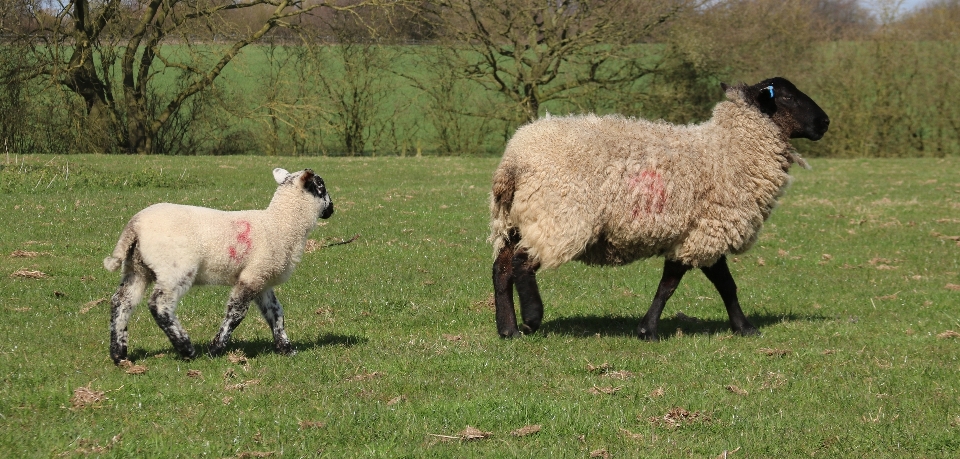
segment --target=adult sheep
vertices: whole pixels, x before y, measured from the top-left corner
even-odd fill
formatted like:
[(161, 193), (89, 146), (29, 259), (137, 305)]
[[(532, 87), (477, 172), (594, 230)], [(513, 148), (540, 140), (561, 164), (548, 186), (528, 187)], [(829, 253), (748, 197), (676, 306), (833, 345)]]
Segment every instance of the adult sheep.
[(745, 336), (758, 333), (740, 309), (736, 287), (724, 256), (744, 252), (751, 246), (790, 179), (788, 171), (792, 162), (807, 166), (788, 143), (790, 138), (820, 139), (826, 133), (830, 119), (816, 103), (784, 78), (772, 78), (753, 85), (721, 85), (728, 99), (715, 106), (711, 119), (701, 124), (680, 126), (658, 121), (592, 115), (544, 118), (521, 127), (509, 142), (492, 181), (490, 241), (494, 248), (493, 278), (497, 329), (502, 337), (519, 336), (513, 298), (514, 286), (519, 297), (523, 332), (532, 333), (542, 324), (543, 306), (535, 276), (538, 268), (553, 268), (571, 260), (600, 265), (618, 265), (653, 256), (665, 257), (663, 274), (651, 306), (636, 330), (641, 339), (656, 340), (659, 319), (666, 303), (687, 271), (699, 267), (721, 294), (734, 332)]
[(209, 347), (210, 355), (216, 356), (222, 353), (233, 331), (245, 317), (250, 301), (255, 301), (273, 334), (275, 351), (291, 355), (294, 351), (284, 329), (283, 310), (272, 289), (290, 278), (303, 253), (307, 236), (315, 226), (318, 218), (329, 218), (333, 212), (333, 205), (322, 178), (309, 169), (294, 173), (278, 168), (272, 171), (278, 187), (267, 209), (229, 212), (200, 207), (162, 203), (153, 205), (139, 212), (127, 223), (111, 256), (104, 259), (104, 267), (112, 272), (123, 266), (122, 280), (112, 299), (110, 356), (116, 364), (127, 358), (128, 323), (135, 306), (139, 303), (148, 284), (156, 283), (148, 302), (153, 318), (183, 358), (193, 359), (196, 353), (187, 333), (174, 313), (180, 299), (194, 284), (232, 285), (224, 321)]

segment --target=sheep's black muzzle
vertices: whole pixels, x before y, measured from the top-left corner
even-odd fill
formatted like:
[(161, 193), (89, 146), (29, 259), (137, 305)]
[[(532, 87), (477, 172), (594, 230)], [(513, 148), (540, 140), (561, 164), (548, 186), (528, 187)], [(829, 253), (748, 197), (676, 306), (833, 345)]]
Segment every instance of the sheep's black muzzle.
[(332, 201), (330, 201), (328, 205), (321, 211), (320, 218), (323, 219), (327, 219), (332, 215), (334, 211), (334, 207)]
[(818, 116), (812, 123), (811, 130), (810, 128), (808, 132), (806, 137), (814, 141), (820, 140), (828, 130), (830, 123), (829, 117), (825, 113), (821, 116)]

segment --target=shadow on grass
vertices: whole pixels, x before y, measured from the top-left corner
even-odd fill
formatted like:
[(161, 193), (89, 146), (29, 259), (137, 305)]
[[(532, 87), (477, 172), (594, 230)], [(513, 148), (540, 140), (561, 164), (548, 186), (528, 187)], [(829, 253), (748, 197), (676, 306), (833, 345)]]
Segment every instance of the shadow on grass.
[[(636, 329), (642, 316), (603, 316), (589, 315), (564, 317), (544, 322), (539, 331), (542, 333), (584, 337), (599, 334), (605, 336), (636, 336)], [(681, 312), (668, 316), (664, 315), (659, 322), (658, 331), (661, 340), (669, 339), (676, 335), (678, 329), (688, 335), (729, 333), (731, 329), (728, 320), (705, 320), (688, 316)], [(817, 322), (830, 319), (820, 315), (791, 313), (785, 314), (760, 314), (746, 315), (751, 323), (757, 327), (761, 333), (768, 326), (782, 322), (800, 322), (804, 321)]]
[[(293, 347), (298, 353), (311, 349), (332, 346), (351, 347), (365, 343), (369, 340), (364, 337), (353, 335), (327, 334), (320, 335), (313, 341), (297, 340), (292, 341)], [(248, 358), (253, 358), (263, 355), (274, 354), (273, 341), (268, 339), (254, 339), (238, 341), (231, 340), (228, 344), (224, 354), (216, 358), (223, 358), (227, 354), (234, 351), (241, 351)], [(167, 355), (180, 356), (171, 346), (163, 349), (154, 351), (138, 348), (130, 350), (128, 354), (128, 359), (135, 362), (142, 359)], [(206, 342), (195, 342), (194, 344), (198, 359), (208, 357), (207, 351), (210, 343)]]

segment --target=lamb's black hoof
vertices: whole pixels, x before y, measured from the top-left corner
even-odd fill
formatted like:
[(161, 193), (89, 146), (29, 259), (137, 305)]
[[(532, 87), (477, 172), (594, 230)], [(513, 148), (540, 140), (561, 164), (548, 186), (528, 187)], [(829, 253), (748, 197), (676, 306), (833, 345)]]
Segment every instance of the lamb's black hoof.
[(288, 356), (292, 356), (297, 354), (297, 352), (290, 343), (285, 343), (281, 345), (275, 346), (275, 352), (282, 355)]
[(111, 358), (115, 365), (120, 365), (122, 361), (127, 360), (127, 350), (126, 346), (124, 346), (115, 350), (111, 348)]
[(223, 354), (224, 350), (225, 350), (225, 346), (219, 346), (212, 344), (211, 344), (208, 349), (208, 355), (211, 357), (217, 357)]

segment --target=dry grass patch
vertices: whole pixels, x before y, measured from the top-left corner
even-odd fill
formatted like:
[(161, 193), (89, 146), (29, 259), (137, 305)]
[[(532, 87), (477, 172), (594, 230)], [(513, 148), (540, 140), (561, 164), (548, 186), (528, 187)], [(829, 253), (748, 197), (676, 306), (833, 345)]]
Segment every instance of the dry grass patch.
[(727, 385), (726, 388), (728, 391), (737, 395), (744, 396), (748, 395), (747, 391), (735, 385), (730, 384), (732, 385)]
[(40, 279), (44, 279), (51, 277), (49, 275), (40, 271), (35, 270), (20, 269), (9, 275), (11, 276), (8, 277), (15, 278)]
[(647, 420), (655, 426), (673, 429), (696, 423), (709, 422), (710, 416), (700, 411), (694, 411), (692, 412), (681, 407), (675, 407), (660, 417), (651, 417)]
[(538, 424), (534, 425), (528, 425), (511, 431), (511, 435), (518, 437), (522, 437), (530, 435), (537, 433), (541, 431), (542, 426)]
[(307, 421), (303, 420), (298, 423), (300, 430), (313, 429), (326, 427), (326, 423), (321, 421)]
[(82, 386), (74, 389), (73, 395), (70, 399), (71, 405), (73, 410), (81, 409), (89, 407), (98, 408), (102, 402), (106, 399), (104, 391), (97, 391), (86, 386)]
[(359, 374), (346, 378), (345, 381), (352, 382), (369, 380), (379, 378), (386, 374), (382, 372), (375, 371), (373, 372)]
[(109, 299), (105, 298), (101, 298), (99, 299), (90, 301), (84, 304), (83, 307), (78, 311), (82, 314), (85, 314), (95, 307), (99, 305), (109, 301)]
[(791, 353), (791, 351), (787, 349), (765, 348), (761, 348), (757, 351), (768, 356), (773, 356), (782, 357), (787, 355)]
[(464, 430), (454, 435), (428, 434), (429, 435), (442, 441), (475, 441), (489, 438), (494, 434), (491, 432), (483, 431), (472, 426), (467, 425)]

